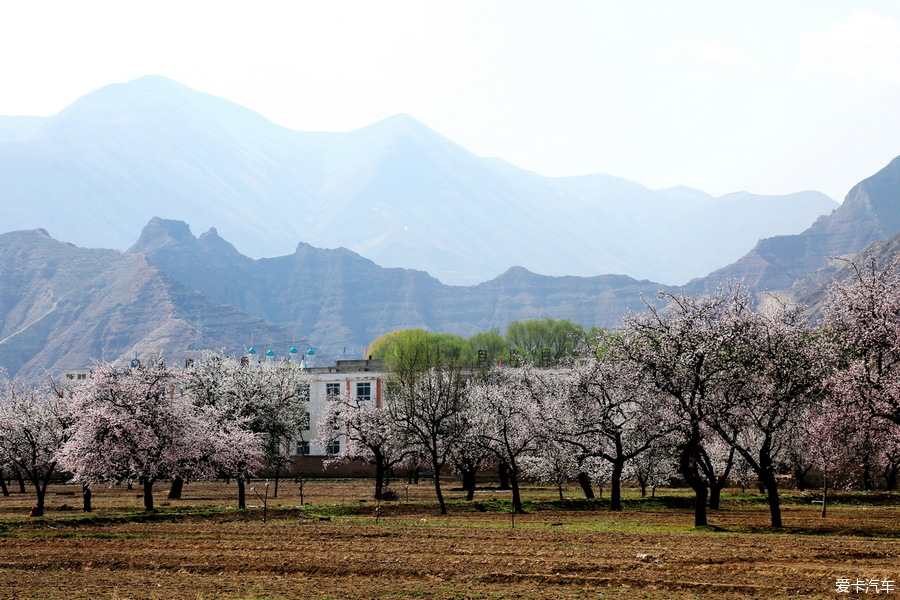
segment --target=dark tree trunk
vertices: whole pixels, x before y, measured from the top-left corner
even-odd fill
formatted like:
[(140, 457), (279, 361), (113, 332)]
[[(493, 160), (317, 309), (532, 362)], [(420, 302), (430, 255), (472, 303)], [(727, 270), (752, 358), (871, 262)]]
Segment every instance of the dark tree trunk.
[(617, 462), (613, 464), (613, 468), (611, 473), (610, 498), (610, 511), (622, 511), (621, 490), (621, 478), (624, 466), (624, 462)]
[(143, 490), (144, 506), (146, 511), (153, 511), (154, 509), (153, 488), (154, 480), (147, 478), (143, 478)]
[(518, 514), (524, 514), (525, 512), (522, 505), (518, 479), (517, 468), (513, 466), (508, 470), (512, 491), (512, 497), (513, 511)]
[(279, 484), (280, 474), (280, 467), (276, 467), (275, 472), (275, 477), (274, 488), (272, 497), (277, 499), (278, 495)]
[(641, 492), (641, 496), (642, 498), (646, 497), (647, 488), (647, 484), (646, 479), (642, 477), (638, 477), (638, 481), (640, 488)]
[(721, 492), (725, 484), (725, 478), (720, 476), (716, 476), (709, 486), (709, 500), (708, 504), (710, 510), (720, 510), (721, 502)]
[(782, 516), (780, 506), (780, 501), (777, 484), (777, 480), (774, 474), (766, 474), (764, 483), (767, 491), (767, 498), (770, 514), (771, 527), (776, 528), (780, 528), (783, 526), (782, 521)]
[(584, 472), (579, 472), (577, 479), (580, 486), (584, 494), (586, 499), (594, 499), (595, 497), (590, 478), (588, 474)]
[(864, 491), (871, 491), (874, 487), (873, 482), (872, 471), (871, 466), (868, 460), (864, 460), (863, 463), (862, 479), (863, 487)]
[(885, 487), (885, 491), (891, 491), (895, 489), (898, 481), (898, 474), (900, 474), (900, 465), (892, 464), (885, 467), (884, 473)]
[(432, 467), (434, 471), (434, 483), (436, 495), (440, 506), (440, 512), (443, 516), (447, 514), (447, 510), (441, 487), (440, 472), (442, 465), (438, 462), (436, 458), (432, 458)]
[(475, 469), (468, 468), (460, 469), (462, 476), (462, 483), (463, 487), (466, 491), (466, 501), (473, 501), (477, 485)]
[(2, 472), (0, 472), (0, 492), (1, 490), (4, 497), (9, 497), (10, 493), (6, 481)]
[(793, 473), (793, 477), (795, 484), (796, 489), (801, 492), (807, 490), (806, 480), (806, 476), (809, 471), (812, 468), (810, 467), (803, 468), (800, 464), (794, 466)]
[(92, 490), (88, 484), (83, 484), (82, 487), (83, 512), (92, 512)]
[(246, 509), (246, 483), (244, 477), (238, 476), (236, 480), (238, 488), (238, 509)]
[(707, 497), (708, 493), (707, 480), (700, 472), (699, 465), (699, 431), (694, 431), (682, 449), (680, 455), (680, 469), (685, 480), (695, 493), (694, 514), (694, 527), (708, 526), (707, 507)]
[(153, 510), (153, 488), (154, 480), (144, 476), (142, 483), (144, 491), (144, 510), (149, 511)]
[(375, 467), (375, 489), (374, 498), (377, 500), (382, 500), (384, 495), (385, 466), (381, 455), (376, 454)]
[(26, 493), (26, 485), (25, 480), (20, 470), (16, 470), (16, 476), (18, 483), (19, 489), (19, 493)]
[(510, 488), (510, 483), (509, 466), (505, 462), (501, 461), (498, 467), (498, 475), (500, 484), (499, 488), (505, 490)]
[(181, 499), (183, 490), (184, 483), (184, 479), (180, 476), (172, 479), (171, 486), (168, 495), (168, 499)]

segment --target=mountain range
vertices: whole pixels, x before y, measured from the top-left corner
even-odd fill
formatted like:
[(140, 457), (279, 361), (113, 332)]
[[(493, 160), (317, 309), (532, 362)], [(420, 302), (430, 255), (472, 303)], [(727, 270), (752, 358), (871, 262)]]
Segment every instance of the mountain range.
[(342, 133), (300, 132), (280, 126), (247, 109), (156, 75), (97, 89), (51, 117), (0, 117), (0, 231), (45, 228), (55, 237), (86, 247), (128, 248), (153, 216), (182, 220), (201, 230), (214, 227), (246, 256), (256, 258), (289, 255), (300, 241), (322, 248), (347, 248), (383, 266), (421, 269), (447, 284), (468, 285), (488, 281), (515, 265), (542, 274), (591, 276), (612, 273), (680, 285), (739, 259), (761, 238), (797, 233), (838, 204), (821, 193), (808, 191), (782, 196), (761, 196), (740, 192), (716, 198), (686, 186), (656, 191), (609, 175), (549, 178), (517, 168), (499, 159), (479, 158), (409, 116), (396, 115), (356, 131)]
[[(658, 291), (699, 293), (713, 290), (727, 279), (741, 279), (756, 291), (772, 290), (816, 306), (829, 282), (843, 273), (831, 258), (875, 251), (886, 260), (900, 249), (900, 157), (853, 188), (839, 208), (790, 234), (763, 238), (743, 256), (680, 288), (624, 275), (546, 276), (517, 265), (477, 285), (450, 285), (420, 269), (385, 266), (348, 248), (321, 248), (302, 238), (293, 242), (293, 251), (272, 257), (249, 256), (213, 226), (196, 236), (186, 220), (150, 216), (127, 243), (118, 240), (145, 210), (177, 212), (179, 205), (206, 216), (200, 222), (226, 215), (258, 235), (265, 226), (274, 239), (287, 218), (254, 218), (277, 210), (284, 197), (268, 196), (254, 205), (250, 196), (198, 201), (192, 193), (209, 187), (213, 171), (219, 171), (222, 190), (255, 169), (261, 189), (273, 184), (270, 139), (260, 135), (256, 125), (285, 135), (284, 147), (296, 152), (294, 169), (317, 171), (315, 147), (340, 156), (347, 176), (332, 181), (361, 184), (356, 194), (346, 193), (347, 205), (327, 209), (356, 218), (350, 198), (403, 178), (403, 160), (396, 158), (393, 175), (379, 171), (389, 162), (371, 161), (371, 148), (355, 145), (359, 136), (385, 140), (372, 132), (381, 127), (429, 131), (409, 118), (392, 119), (334, 141), (343, 134), (295, 134), (258, 118), (244, 127), (223, 132), (211, 123), (233, 111), (246, 118), (245, 109), (200, 95), (159, 77), (137, 82), (154, 88), (169, 86), (202, 103), (212, 101), (200, 119), (184, 106), (187, 122), (236, 151), (226, 169), (216, 163), (228, 153), (204, 155), (201, 142), (178, 155), (163, 118), (155, 137), (140, 139), (155, 148), (141, 155), (125, 130), (144, 135), (147, 125), (112, 94), (107, 111), (92, 120), (97, 104), (79, 108), (79, 102), (56, 117), (0, 119), (0, 169), (12, 183), (0, 187), (4, 208), (2, 219), (25, 218), (46, 192), (53, 201), (31, 215), (110, 242), (86, 247), (53, 238), (46, 229), (31, 227), (0, 235), (0, 367), (31, 380), (87, 365), (91, 359), (110, 360), (157, 352), (177, 360), (205, 348), (240, 354), (251, 344), (283, 354), (293, 345), (315, 347), (317, 362), (362, 355), (371, 339), (391, 330), (412, 327), (468, 335), (524, 318), (566, 318), (586, 326), (615, 327), (625, 312), (642, 310)], [(483, 161), (458, 148), (460, 164), (489, 165), (527, 188), (555, 183), (569, 202), (579, 185), (632, 190), (637, 185), (602, 175), (551, 181), (496, 161)], [(554, 230), (556, 244), (574, 258), (583, 255), (580, 238)], [(409, 159), (409, 180), (440, 163), (416, 154)], [(671, 231), (673, 237), (718, 239), (721, 230)], [(118, 192), (121, 209), (113, 212), (104, 195), (126, 180), (136, 184)], [(163, 111), (153, 94), (137, 113), (151, 115), (176, 109), (177, 101)], [(654, 201), (689, 215), (691, 203), (657, 196)], [(441, 223), (449, 231), (459, 227), (461, 239), (482, 224)], [(460, 170), (451, 175), (429, 174), (424, 180), (461, 183)], [(170, 191), (173, 201), (152, 206), (159, 188)], [(145, 159), (158, 174), (137, 182)], [(260, 160), (247, 164), (238, 159), (250, 147)], [(284, 181), (303, 179), (282, 162)], [(112, 86), (112, 90), (133, 100), (133, 89)], [(310, 142), (302, 153), (293, 143), (296, 135)], [(447, 142), (430, 132), (427, 137), (440, 148)], [(62, 202), (68, 184), (73, 185), (69, 203)], [(66, 138), (72, 144), (65, 153), (57, 146)], [(684, 200), (700, 193), (680, 188)], [(97, 156), (119, 161), (115, 170)], [(350, 168), (347, 156), (357, 156), (358, 168)], [(314, 227), (309, 219), (292, 225)], [(118, 139), (121, 157), (109, 139)], [(368, 169), (368, 178), (350, 176)], [(92, 153), (85, 139), (97, 142)], [(170, 150), (168, 167), (160, 163)], [(322, 190), (311, 186), (310, 198)], [(228, 180), (229, 170), (242, 175)]]

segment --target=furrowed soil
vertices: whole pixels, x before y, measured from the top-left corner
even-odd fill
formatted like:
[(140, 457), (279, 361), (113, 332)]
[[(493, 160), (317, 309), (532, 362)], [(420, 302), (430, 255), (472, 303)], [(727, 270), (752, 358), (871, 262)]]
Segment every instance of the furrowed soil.
[[(508, 492), (482, 491), (471, 504), (460, 500), (462, 492), (451, 491), (450, 514), (441, 516), (427, 483), (398, 490), (403, 501), (377, 504), (370, 500), (372, 482), (317, 480), (304, 484), (304, 506), (300, 506), (297, 484), (283, 482), (279, 499), (265, 502), (251, 493), (255, 507), (245, 511), (233, 510), (235, 488), (220, 482), (187, 484), (182, 500), (165, 500), (164, 486), (157, 493), (157, 513), (143, 513), (136, 489), (96, 488), (93, 514), (80, 513), (80, 489), (70, 485), (51, 487), (46, 518), (34, 519), (26, 516), (34, 495), (17, 493), (0, 499), (0, 598), (105, 599), (388, 599), (392, 598), (479, 599), (795, 598), (900, 597), (900, 495), (844, 497), (844, 503), (828, 507), (828, 519), (819, 517), (821, 505), (789, 501), (784, 508), (785, 529), (769, 530), (767, 508), (751, 496), (726, 497), (724, 509), (710, 513), (711, 528), (694, 529), (690, 500), (681, 492), (666, 490), (666, 497), (653, 502), (630, 501), (625, 511), (613, 514), (602, 504), (575, 500), (555, 502), (555, 489), (527, 488), (523, 494), (532, 500), (525, 515), (508, 514)], [(839, 579), (850, 579), (852, 593), (838, 593)]]

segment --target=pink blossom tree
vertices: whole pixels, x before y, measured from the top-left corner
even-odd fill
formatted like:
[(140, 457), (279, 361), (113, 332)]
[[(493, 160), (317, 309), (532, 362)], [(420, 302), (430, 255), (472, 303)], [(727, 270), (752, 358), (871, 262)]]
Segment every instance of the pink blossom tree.
[(670, 411), (680, 433), (678, 457), (681, 474), (695, 494), (694, 522), (696, 526), (708, 525), (707, 507), (710, 485), (716, 485), (720, 478), (704, 449), (704, 431), (707, 408), (719, 384), (736, 367), (734, 350), (743, 332), (731, 326), (735, 313), (750, 310), (744, 290), (733, 286), (718, 291), (715, 295), (696, 297), (681, 295), (660, 294), (668, 303), (663, 310), (648, 302), (646, 313), (625, 316), (623, 330), (611, 338), (610, 349), (643, 383), (656, 389)]
[(73, 473), (75, 479), (90, 484), (137, 479), (142, 483), (145, 510), (154, 510), (153, 485), (160, 478), (201, 476), (209, 473), (210, 441), (207, 428), (189, 402), (175, 392), (175, 374), (155, 358), (144, 366), (120, 368), (110, 364), (97, 364), (88, 384), (78, 389), (66, 404), (66, 412), (73, 421), (71, 436), (56, 455), (61, 467)]
[(674, 426), (667, 417), (667, 413), (660, 409), (655, 389), (643, 386), (625, 362), (617, 361), (613, 352), (604, 352), (601, 359), (592, 357), (578, 362), (560, 376), (562, 387), (553, 400), (554, 409), (548, 412), (552, 417), (546, 421), (554, 438), (569, 446), (574, 454), (597, 457), (609, 463), (610, 477), (610, 508), (614, 511), (622, 511), (621, 482), (627, 464), (652, 447), (660, 439), (670, 434)]
[(60, 411), (58, 395), (51, 390), (28, 385), (21, 381), (4, 379), (0, 383), (0, 459), (11, 465), (30, 480), (35, 489), (36, 503), (32, 511), (32, 516), (44, 516), (47, 485), (56, 468), (57, 462), (56, 455), (69, 434), (66, 420)]
[[(846, 260), (850, 276), (831, 285), (824, 312), (824, 329), (830, 335), (838, 367), (831, 381), (832, 401), (849, 422), (864, 423), (866, 427), (856, 434), (857, 460), (863, 467), (877, 463), (880, 442), (896, 439), (900, 433), (900, 270), (900, 258), (881, 265), (875, 256), (868, 256), (862, 265)], [(887, 443), (882, 459), (891, 462), (893, 443)], [(891, 466), (884, 473), (891, 477)]]
[(778, 488), (779, 468), (792, 436), (804, 425), (800, 419), (823, 391), (823, 386), (829, 370), (828, 356), (818, 335), (808, 326), (800, 308), (777, 305), (768, 312), (742, 310), (729, 312), (726, 327), (736, 334), (730, 336), (734, 365), (718, 379), (712, 393), (706, 399), (704, 422), (730, 446), (737, 451), (745, 463), (753, 470), (766, 491), (772, 527), (782, 527), (782, 520)]

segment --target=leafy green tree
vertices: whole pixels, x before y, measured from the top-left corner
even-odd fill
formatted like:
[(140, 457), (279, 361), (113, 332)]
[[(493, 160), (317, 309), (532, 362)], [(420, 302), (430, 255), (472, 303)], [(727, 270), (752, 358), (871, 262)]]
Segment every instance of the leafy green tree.
[(479, 364), (484, 364), (481, 366), (496, 365), (500, 360), (507, 361), (509, 357), (509, 347), (506, 340), (500, 333), (498, 328), (493, 328), (485, 332), (479, 332), (470, 337), (468, 341), (472, 349), (475, 353)]
[(556, 320), (547, 318), (524, 321), (513, 321), (506, 328), (506, 342), (525, 360), (539, 366), (555, 365), (587, 347), (588, 336), (583, 327), (568, 320)]
[(386, 360), (388, 367), (399, 362), (405, 362), (412, 358), (419, 362), (414, 366), (423, 370), (427, 365), (450, 362), (462, 365), (474, 365), (477, 360), (477, 352), (465, 338), (453, 334), (428, 332), (420, 329), (408, 329), (388, 333), (375, 340), (370, 346), (370, 353), (374, 358)]

